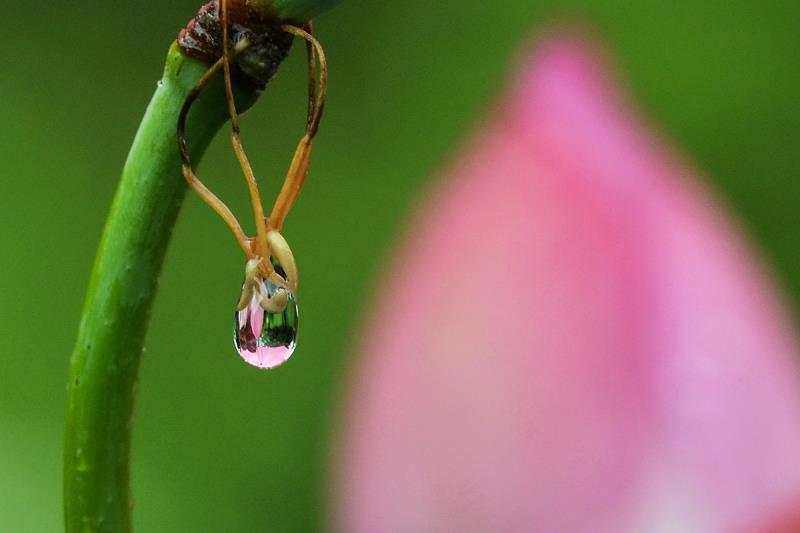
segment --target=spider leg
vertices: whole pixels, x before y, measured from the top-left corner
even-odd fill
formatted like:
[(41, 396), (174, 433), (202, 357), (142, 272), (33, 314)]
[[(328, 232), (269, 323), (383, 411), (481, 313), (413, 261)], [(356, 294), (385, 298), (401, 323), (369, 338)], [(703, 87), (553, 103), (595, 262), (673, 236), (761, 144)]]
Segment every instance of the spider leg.
[(248, 189), (257, 233), (255, 241), (256, 249), (252, 252), (263, 257), (269, 257), (269, 249), (266, 237), (267, 227), (258, 184), (251, 165), (244, 149), (241, 138), (238, 112), (236, 108), (232, 85), (230, 58), (228, 11), (228, 0), (221, 0), (221, 19), (223, 42), (223, 50), (222, 59), (224, 74), (226, 97), (231, 123), (231, 144), (244, 174)]
[[(307, 118), (306, 132), (300, 140), (298, 144), (281, 190), (271, 212), (269, 222), (270, 228), (280, 231), (287, 215), (296, 201), (308, 173), (313, 138), (317, 133), (323, 112), (326, 98), (328, 70), (324, 51), (320, 43), (313, 35), (313, 28), (310, 24), (304, 29), (287, 24), (282, 26), (283, 30), (296, 36), (303, 38), (306, 42), (309, 66), (309, 108)], [(318, 61), (320, 69), (319, 77), (316, 76), (316, 65)]]
[(192, 106), (214, 76), (223, 66), (223, 59), (220, 59), (208, 69), (197, 83), (190, 91), (180, 111), (177, 129), (177, 134), (180, 153), (182, 160), (182, 172), (188, 184), (196, 191), (203, 201), (219, 215), (233, 234), (237, 242), (248, 257), (252, 255), (250, 240), (245, 234), (235, 216), (225, 203), (221, 201), (218, 197), (205, 186), (193, 170), (189, 152), (186, 131), (187, 117)]

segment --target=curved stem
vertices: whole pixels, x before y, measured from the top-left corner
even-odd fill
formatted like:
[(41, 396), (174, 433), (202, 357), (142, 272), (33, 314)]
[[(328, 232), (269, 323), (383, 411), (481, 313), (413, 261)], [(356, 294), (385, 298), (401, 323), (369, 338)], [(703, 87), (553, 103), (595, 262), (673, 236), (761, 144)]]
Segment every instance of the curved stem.
[[(131, 499), (129, 485), (129, 461), (135, 387), (149, 314), (166, 249), (186, 188), (186, 183), (181, 175), (181, 161), (175, 134), (175, 125), (185, 98), (207, 69), (206, 64), (184, 57), (174, 44), (168, 53), (164, 75), (151, 101), (131, 148), (101, 241), (84, 305), (76, 346), (71, 359), (69, 374), (64, 457), (64, 507), (67, 532), (131, 531)], [(210, 141), (228, 118), (221, 80), (215, 80), (193, 108), (189, 118), (191, 147), (195, 160), (204, 152)], [(239, 94), (239, 105), (243, 110), (255, 101), (255, 93)]]
[(341, 0), (249, 0), (249, 4), (254, 8), (273, 15), (276, 19), (304, 23), (318, 16), (341, 2)]

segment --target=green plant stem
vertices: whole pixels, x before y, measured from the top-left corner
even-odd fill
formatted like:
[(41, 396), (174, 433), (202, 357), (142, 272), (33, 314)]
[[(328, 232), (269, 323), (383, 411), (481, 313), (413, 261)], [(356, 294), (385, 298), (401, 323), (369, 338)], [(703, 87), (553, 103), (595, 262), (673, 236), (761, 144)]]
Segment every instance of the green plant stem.
[(266, 13), (270, 13), (280, 19), (301, 22), (307, 21), (314, 18), (338, 4), (342, 0), (251, 0), (251, 4), (262, 10)]
[[(132, 422), (136, 382), (150, 310), (169, 238), (187, 187), (182, 176), (176, 136), (178, 114), (189, 91), (209, 66), (184, 56), (174, 44), (168, 53), (164, 72), (132, 145), (101, 241), (86, 298), (75, 349), (70, 362), (64, 458), (64, 503), (66, 532), (125, 532), (131, 530), (131, 499), (129, 485), (129, 465)], [(196, 162), (227, 118), (222, 86), (218, 78), (196, 103), (189, 118), (189, 137)], [(239, 109), (244, 110), (254, 102), (256, 94), (239, 94)]]

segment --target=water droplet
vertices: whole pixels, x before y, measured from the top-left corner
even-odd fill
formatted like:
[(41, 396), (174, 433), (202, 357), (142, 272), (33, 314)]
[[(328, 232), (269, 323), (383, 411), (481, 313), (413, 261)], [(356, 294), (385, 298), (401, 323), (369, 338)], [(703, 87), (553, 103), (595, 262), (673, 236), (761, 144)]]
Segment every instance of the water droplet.
[[(289, 359), (295, 350), (299, 321), (299, 313), (295, 295), (268, 280), (259, 282), (259, 290), (254, 292), (248, 305), (241, 310), (236, 312), (234, 317), (235, 327), (234, 338), (236, 348), (240, 355), (248, 364), (265, 369), (271, 369), (281, 365)], [(282, 312), (271, 312), (264, 309), (261, 304), (263, 298), (270, 299), (288, 295), (288, 302)]]

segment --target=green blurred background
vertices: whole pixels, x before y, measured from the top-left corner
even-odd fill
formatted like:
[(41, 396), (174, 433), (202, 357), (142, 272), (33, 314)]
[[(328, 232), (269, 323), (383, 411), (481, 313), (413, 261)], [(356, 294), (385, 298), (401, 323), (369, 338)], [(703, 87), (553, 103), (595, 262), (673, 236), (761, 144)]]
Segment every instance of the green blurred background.
[[(609, 43), (630, 82), (639, 107), (700, 166), (739, 216), (774, 268), (793, 308), (800, 309), (800, 181), (799, 176), (800, 4), (791, 2), (709, 1), (662, 2), (486, 0), (386, 2), (349, 0), (317, 21), (331, 64), (330, 97), (309, 183), (285, 230), (303, 271), (301, 345), (291, 363), (265, 374), (243, 365), (231, 347), (232, 309), (240, 288), (243, 260), (226, 229), (195, 196), (188, 196), (166, 262), (142, 368), (134, 444), (135, 523), (140, 531), (300, 531), (318, 529), (325, 523), (329, 444), (352, 355), (348, 350), (379, 271), (412, 203), (446, 156), (480, 120), (487, 103), (499, 91), (522, 46), (546, 26), (562, 19), (589, 21)], [(0, 532), (54, 531), (61, 528), (60, 465), (66, 370), (94, 252), (126, 152), (160, 73), (167, 45), (200, 4), (197, 0), (121, 2), (23, 2), (4, 10), (0, 56), (0, 103), (2, 107), (0, 209)], [(245, 140), (259, 175), (269, 176), (268, 194), (275, 194), (304, 121), (304, 63), (298, 46), (262, 101), (244, 120)], [(241, 213), (247, 214), (245, 189), (225, 138), (217, 139), (200, 170), (214, 189)]]

